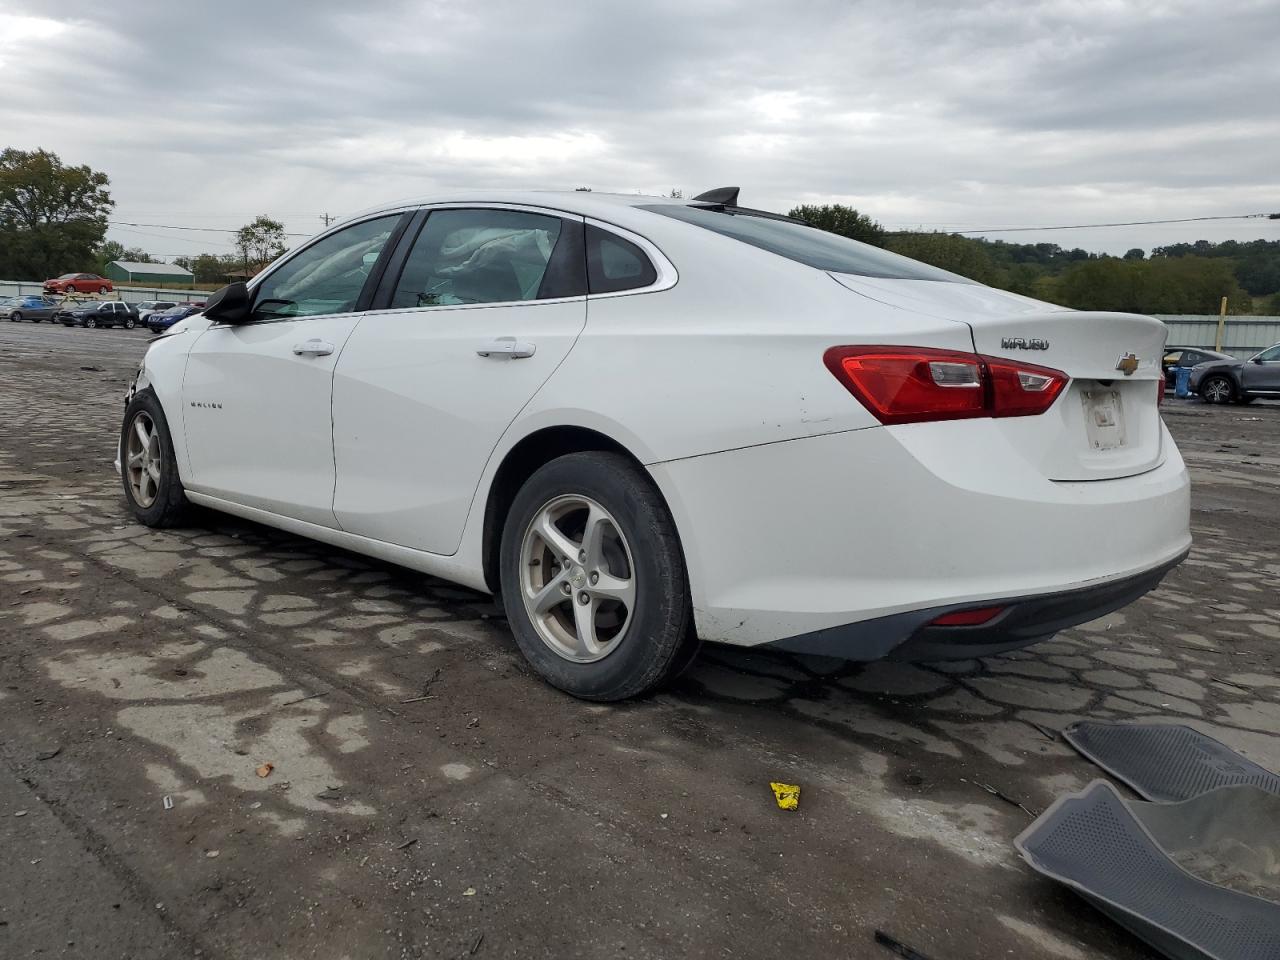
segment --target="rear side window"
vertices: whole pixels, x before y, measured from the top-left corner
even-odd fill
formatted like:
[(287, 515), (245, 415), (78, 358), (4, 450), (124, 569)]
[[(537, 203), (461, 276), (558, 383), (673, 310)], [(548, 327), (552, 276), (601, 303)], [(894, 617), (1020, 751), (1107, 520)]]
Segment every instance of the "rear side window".
[(802, 224), (741, 209), (675, 204), (652, 204), (640, 208), (657, 214), (686, 222), (789, 259), (824, 271), (890, 279), (907, 279), (971, 283), (968, 279), (870, 245)]
[(565, 221), (555, 216), (518, 211), (489, 209), (441, 209), (430, 213), (407, 258), (389, 306), (393, 309), (471, 304), (520, 302), (583, 295), (581, 224)]
[(639, 246), (623, 238), (592, 225), (588, 225), (586, 234), (588, 283), (590, 294), (610, 293), (642, 288), (653, 285), (657, 280), (657, 272), (651, 261)]

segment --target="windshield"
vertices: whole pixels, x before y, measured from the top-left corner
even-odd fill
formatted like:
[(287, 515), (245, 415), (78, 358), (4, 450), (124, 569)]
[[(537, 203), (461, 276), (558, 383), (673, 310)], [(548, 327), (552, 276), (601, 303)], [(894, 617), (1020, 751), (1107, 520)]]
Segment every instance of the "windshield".
[(645, 210), (698, 226), (800, 263), (826, 271), (880, 278), (925, 280), (961, 283), (972, 283), (968, 279), (884, 250), (797, 222), (774, 218), (741, 208), (671, 204), (641, 206)]
[(67, 274), (61, 275), (56, 279), (77, 279), (80, 275), (73, 273), (69, 273)]

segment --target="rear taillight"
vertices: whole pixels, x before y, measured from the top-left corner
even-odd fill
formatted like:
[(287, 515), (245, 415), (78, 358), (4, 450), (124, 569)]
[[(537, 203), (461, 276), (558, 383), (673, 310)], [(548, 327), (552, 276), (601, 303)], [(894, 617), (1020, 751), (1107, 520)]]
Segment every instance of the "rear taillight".
[(980, 417), (1008, 417), (1036, 415), (1047, 411), (1070, 379), (1060, 371), (1001, 358), (933, 348), (877, 346), (840, 346), (827, 349), (823, 360), (836, 378), (884, 425)]

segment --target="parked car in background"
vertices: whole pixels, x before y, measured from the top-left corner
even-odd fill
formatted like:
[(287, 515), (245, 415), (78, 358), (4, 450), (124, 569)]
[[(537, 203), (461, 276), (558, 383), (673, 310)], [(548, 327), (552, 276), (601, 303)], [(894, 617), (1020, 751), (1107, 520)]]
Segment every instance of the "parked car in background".
[(200, 312), (204, 307), (192, 304), (174, 305), (167, 310), (153, 312), (147, 317), (146, 324), (147, 328), (153, 332), (161, 332), (168, 329), (176, 323), (187, 317)]
[(176, 301), (163, 301), (149, 300), (140, 302), (135, 305), (137, 309), (139, 322), (145, 323), (149, 316), (153, 313), (159, 313), (179, 305)]
[(1189, 387), (1206, 402), (1220, 404), (1231, 402), (1248, 403), (1261, 396), (1280, 396), (1280, 342), (1243, 361), (1233, 358), (1202, 363), (1191, 371)]
[(132, 515), (149, 527), (176, 524), (188, 503), (211, 507), (499, 594), (518, 646), (535, 669), (553, 685), (589, 700), (619, 700), (648, 690), (684, 669), (703, 640), (852, 659), (968, 659), (1025, 646), (1126, 605), (1154, 587), (1190, 550), (1188, 473), (1159, 412), (1166, 327), (1150, 316), (1065, 309), (1011, 294), (788, 218), (738, 206), (736, 187), (686, 200), (597, 193), (494, 193), (375, 208), (304, 243), (252, 280), (226, 287), (205, 310), (152, 341), (127, 396), (116, 460)]
[(58, 301), (53, 298), (37, 295), (25, 295), (8, 298), (0, 302), (0, 318), (5, 318), (15, 322), (26, 320), (37, 322), (44, 320), (52, 320), (58, 309)]
[(1178, 368), (1193, 368), (1199, 364), (1214, 361), (1235, 361), (1233, 356), (1213, 350), (1201, 348), (1167, 347), (1162, 361), (1167, 387), (1172, 390), (1175, 386)]
[(121, 326), (127, 329), (132, 329), (139, 323), (135, 306), (119, 301), (91, 301), (78, 304), (62, 309), (57, 315), (57, 320), (67, 326), (77, 325), (88, 328)]
[(115, 290), (112, 281), (99, 275), (88, 273), (69, 273), (44, 282), (44, 292), (49, 293), (93, 293), (104, 294)]

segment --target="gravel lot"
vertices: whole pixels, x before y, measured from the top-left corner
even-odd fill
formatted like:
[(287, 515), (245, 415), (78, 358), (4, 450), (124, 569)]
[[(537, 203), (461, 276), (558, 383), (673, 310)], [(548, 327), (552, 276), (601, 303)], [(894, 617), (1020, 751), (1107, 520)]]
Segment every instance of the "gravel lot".
[[(936, 666), (863, 665), (708, 648), (676, 687), (647, 701), (606, 708), (572, 701), (525, 671), (497, 608), (484, 596), (264, 528), (208, 513), (189, 529), (153, 533), (129, 520), (111, 463), (125, 386), (146, 346), (144, 333), (22, 324), (0, 326), (0, 946), (0, 956), (287, 958), (460, 957), (889, 957), (871, 938), (880, 927), (936, 960), (1135, 958), (1151, 956), (1143, 945), (1021, 863), (1009, 841), (1029, 823), (1024, 810), (983, 790), (986, 783), (1035, 812), (1101, 774), (1043, 731), (1079, 718), (1165, 718), (1191, 724), (1280, 772), (1280, 405), (1224, 408), (1168, 400), (1165, 415), (1193, 471), (1196, 549), (1159, 590), (1123, 611), (1015, 655)], [(770, 779), (803, 786), (797, 814), (775, 808)]]

